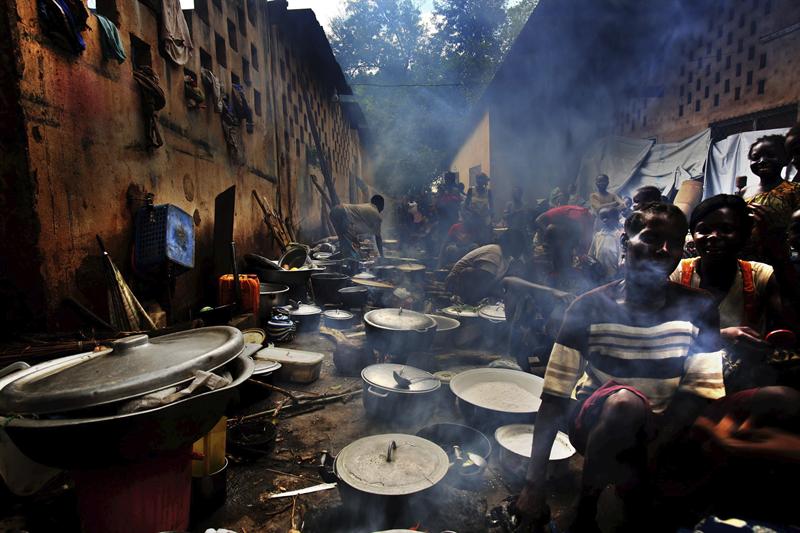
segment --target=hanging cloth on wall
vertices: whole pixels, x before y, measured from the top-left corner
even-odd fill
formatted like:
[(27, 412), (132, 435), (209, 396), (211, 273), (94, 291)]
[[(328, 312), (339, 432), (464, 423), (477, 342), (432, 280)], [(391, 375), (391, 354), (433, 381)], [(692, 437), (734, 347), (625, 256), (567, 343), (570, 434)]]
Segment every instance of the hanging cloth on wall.
[(241, 138), (240, 122), (234, 112), (233, 107), (227, 95), (223, 95), (223, 108), (221, 118), (223, 132), (228, 148), (229, 153), (233, 162), (240, 165), (244, 163), (244, 157), (243, 142)]
[(159, 84), (159, 76), (148, 66), (140, 66), (135, 69), (133, 74), (136, 81), (140, 87), (142, 96), (142, 110), (145, 121), (147, 141), (149, 147), (157, 148), (163, 145), (163, 140), (157, 123), (158, 111), (164, 107), (166, 102), (164, 93)]
[(95, 16), (98, 19), (100, 31), (100, 38), (103, 56), (107, 60), (115, 60), (119, 63), (123, 63), (126, 58), (126, 53), (118, 30), (115, 24), (105, 17), (96, 13)]
[(78, 54), (85, 50), (86, 46), (81, 33), (86, 27), (85, 6), (81, 0), (38, 0), (37, 8), (41, 25), (44, 32), (60, 46), (74, 53)]
[(205, 100), (205, 95), (202, 89), (198, 83), (196, 77), (192, 74), (184, 74), (184, 95), (186, 99), (188, 109), (196, 109), (200, 107)]
[(213, 97), (214, 106), (215, 112), (222, 113), (224, 105), (222, 97), (222, 90), (220, 81), (213, 72), (205, 68), (201, 68), (201, 76), (204, 83)]
[(189, 59), (193, 46), (190, 34), (186, 20), (181, 9), (179, 0), (162, 0), (162, 6), (160, 24), (160, 41), (163, 51), (169, 59), (178, 65), (185, 65)]
[(238, 120), (245, 120), (246, 130), (249, 133), (253, 133), (253, 116), (252, 111), (246, 99), (243, 87), (239, 84), (232, 84), (233, 89), (232, 94), (233, 111)]

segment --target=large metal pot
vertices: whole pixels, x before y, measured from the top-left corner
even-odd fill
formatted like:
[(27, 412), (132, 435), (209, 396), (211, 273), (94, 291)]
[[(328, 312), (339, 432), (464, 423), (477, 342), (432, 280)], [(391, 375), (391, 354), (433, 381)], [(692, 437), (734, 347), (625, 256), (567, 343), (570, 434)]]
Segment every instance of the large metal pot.
[(329, 304), (339, 304), (340, 300), (338, 291), (349, 283), (349, 277), (343, 274), (330, 272), (324, 272), (320, 273), (315, 273), (311, 275), (311, 282), (316, 302), (320, 305)]
[(432, 374), (416, 368), (398, 364), (387, 363), (371, 365), (363, 369), (361, 373), (363, 390), (362, 399), (367, 416), (395, 427), (408, 427), (423, 424), (429, 420), (435, 409), (436, 392), (442, 384)]
[(441, 496), (437, 497), (437, 492), (443, 485), (439, 483), (447, 473), (449, 465), (448, 457), (440, 447), (433, 443), (417, 436), (396, 433), (370, 436), (355, 441), (343, 448), (335, 459), (323, 453), (320, 475), (327, 481), (337, 483), (343, 506), (353, 515), (362, 517), (375, 527), (382, 528), (400, 525), (394, 522), (412, 509), (416, 516), (435, 509)]
[(486, 429), (494, 429), (500, 425), (514, 423), (531, 423), (541, 403), (541, 396), (544, 380), (537, 376), (516, 370), (496, 368), (480, 368), (461, 372), (450, 380), (450, 389), (456, 397), (459, 410), (471, 426)]
[[(534, 432), (534, 424), (512, 424), (499, 427), (493, 435), (498, 445), (500, 465), (513, 481), (520, 482), (524, 480), (530, 459)], [(567, 434), (559, 431), (556, 436), (549, 458), (548, 475), (557, 477), (563, 474), (568, 470), (567, 459), (577, 452), (572, 445)]]
[(453, 334), (453, 345), (459, 348), (473, 347), (481, 340), (482, 336), (483, 319), (479, 317), (478, 310), (469, 306), (457, 305), (453, 305), (440, 310), (440, 314), (460, 321), (460, 326)]
[(270, 310), (286, 304), (289, 291), (289, 287), (286, 285), (267, 283), (260, 283), (259, 316), (262, 323), (270, 318)]
[(244, 352), (224, 367), (232, 373), (233, 381), (227, 387), (194, 395), (167, 405), (143, 411), (121, 415), (114, 415), (42, 419), (26, 418), (8, 418), (5, 428), (9, 436), (25, 455), (37, 462), (59, 468), (94, 468), (142, 459), (160, 453), (180, 450), (211, 430), (223, 415), (238, 386), (251, 376), (255, 362)]
[(343, 306), (350, 309), (357, 308), (361, 308), (366, 305), (368, 298), (368, 287), (354, 286), (352, 287), (344, 287), (339, 289), (338, 292), (340, 300)]
[(427, 314), (437, 322), (437, 328), (433, 344), (434, 347), (449, 347), (453, 345), (455, 340), (456, 332), (460, 326), (460, 322), (456, 319), (439, 315)]
[(409, 352), (423, 351), (428, 349), (432, 344), (436, 331), (437, 324), (435, 320), (424, 314), (400, 308), (386, 308), (369, 311), (363, 317), (368, 341), (373, 348), (384, 354), (391, 354), (400, 362), (405, 361)]
[(322, 312), (321, 308), (315, 305), (305, 304), (300, 303), (296, 305), (287, 305), (280, 308), (281, 312), (288, 314), (296, 325), (297, 332), (301, 333), (318, 331), (320, 324)]

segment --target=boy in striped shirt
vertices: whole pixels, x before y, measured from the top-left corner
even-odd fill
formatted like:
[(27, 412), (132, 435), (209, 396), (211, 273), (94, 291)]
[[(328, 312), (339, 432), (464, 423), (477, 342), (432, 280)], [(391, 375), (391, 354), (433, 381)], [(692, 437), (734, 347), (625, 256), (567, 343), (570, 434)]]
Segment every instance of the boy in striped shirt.
[[(548, 364), (526, 484), (516, 504), (523, 516), (541, 529), (548, 519), (545, 482), (548, 457), (559, 426), (569, 422), (571, 441), (585, 457), (580, 499), (572, 531), (598, 531), (595, 518), (599, 495), (608, 484), (634, 486), (644, 481), (648, 457), (684, 434), (707, 405), (725, 395), (719, 346), (719, 318), (715, 303), (707, 293), (669, 282), (668, 277), (681, 259), (688, 224), (682, 212), (673, 205), (650, 204), (626, 219), (623, 243), (626, 253), (625, 277), (580, 296), (567, 311)], [(572, 416), (568, 416), (573, 392), (579, 403)]]

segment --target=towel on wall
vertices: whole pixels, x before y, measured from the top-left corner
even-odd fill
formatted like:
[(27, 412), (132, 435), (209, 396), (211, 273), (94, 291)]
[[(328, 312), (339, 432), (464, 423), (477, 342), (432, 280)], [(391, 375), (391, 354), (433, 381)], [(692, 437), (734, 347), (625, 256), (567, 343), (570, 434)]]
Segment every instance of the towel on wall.
[(118, 30), (115, 24), (105, 17), (96, 13), (95, 16), (98, 20), (100, 29), (100, 39), (104, 59), (109, 60), (113, 59), (121, 63), (126, 59), (126, 53)]
[(186, 20), (181, 9), (179, 0), (162, 0), (162, 6), (160, 24), (160, 41), (164, 52), (176, 65), (185, 65), (189, 59), (193, 46), (192, 41)]

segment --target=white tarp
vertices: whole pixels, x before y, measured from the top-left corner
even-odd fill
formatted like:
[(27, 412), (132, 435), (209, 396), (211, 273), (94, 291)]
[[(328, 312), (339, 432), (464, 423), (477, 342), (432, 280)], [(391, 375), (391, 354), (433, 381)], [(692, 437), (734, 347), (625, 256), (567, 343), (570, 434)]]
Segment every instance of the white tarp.
[(707, 129), (680, 142), (656, 144), (653, 139), (634, 139), (614, 136), (601, 139), (592, 145), (583, 156), (577, 180), (579, 194), (586, 198), (594, 189), (594, 182), (597, 174), (608, 174), (610, 183), (609, 190), (622, 195), (631, 196), (634, 190), (644, 185), (654, 185), (667, 194), (685, 180), (702, 176), (708, 152), (710, 140), (710, 130)]
[(682, 182), (689, 179), (702, 177), (710, 143), (710, 128), (699, 133), (680, 142), (655, 144), (641, 165), (628, 182), (622, 185), (617, 192), (625, 196), (632, 196), (635, 190), (642, 186), (651, 185), (658, 187), (665, 196), (670, 196), (672, 189), (677, 190)]
[[(777, 129), (745, 132), (731, 135), (713, 144), (709, 152), (709, 161), (706, 169), (704, 193), (703, 197), (707, 198), (719, 194), (732, 194), (736, 192), (735, 180), (737, 176), (744, 175), (748, 176), (747, 185), (756, 185), (760, 179), (751, 172), (748, 156), (749, 148), (759, 137), (776, 134), (783, 135), (787, 132), (789, 128)], [(796, 172), (792, 169), (789, 176), (790, 180)]]
[(605, 174), (609, 176), (609, 190), (616, 192), (622, 185), (629, 181), (645, 159), (654, 144), (653, 139), (634, 139), (615, 136), (601, 138), (590, 146), (582, 159), (576, 183), (578, 188), (578, 194), (585, 199), (595, 190), (595, 179), (600, 174)]

